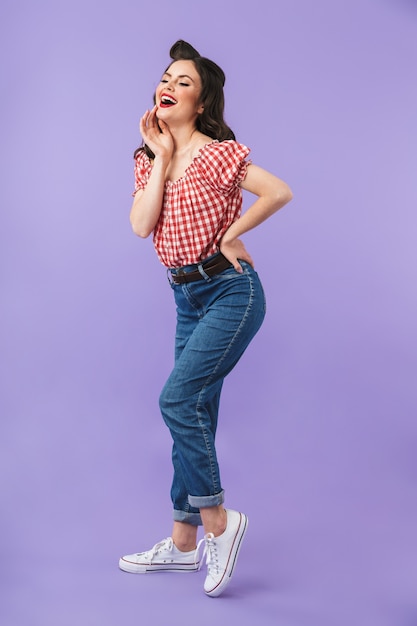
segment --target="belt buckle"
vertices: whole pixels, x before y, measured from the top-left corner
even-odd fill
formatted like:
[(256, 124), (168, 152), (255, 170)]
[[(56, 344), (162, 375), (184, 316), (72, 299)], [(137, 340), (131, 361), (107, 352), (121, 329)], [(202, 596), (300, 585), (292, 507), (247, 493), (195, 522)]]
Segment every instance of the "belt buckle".
[(176, 269), (174, 274), (170, 269), (167, 269), (167, 275), (168, 281), (172, 287), (172, 284), (178, 285), (181, 284), (181, 281), (177, 281), (175, 280), (177, 276), (182, 276), (186, 274), (186, 272), (181, 268), (180, 267), (177, 271)]
[[(186, 273), (183, 268), (179, 268), (176, 272), (174, 276), (174, 283), (175, 281), (175, 277), (181, 277), (186, 275)], [(182, 284), (183, 281), (179, 280), (179, 281), (174, 284)]]

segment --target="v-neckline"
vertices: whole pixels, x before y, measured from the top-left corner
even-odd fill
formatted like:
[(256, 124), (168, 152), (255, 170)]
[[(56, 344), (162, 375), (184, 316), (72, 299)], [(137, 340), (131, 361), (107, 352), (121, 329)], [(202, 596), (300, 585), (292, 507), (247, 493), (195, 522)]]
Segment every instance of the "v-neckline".
[(201, 152), (214, 143), (218, 143), (218, 139), (215, 139), (205, 144), (199, 149), (197, 153), (189, 164), (185, 169), (183, 174), (181, 176), (174, 180), (169, 179), (165, 180), (165, 185), (171, 186), (176, 184), (184, 179), (187, 175), (189, 170), (194, 164), (197, 159), (201, 157)]

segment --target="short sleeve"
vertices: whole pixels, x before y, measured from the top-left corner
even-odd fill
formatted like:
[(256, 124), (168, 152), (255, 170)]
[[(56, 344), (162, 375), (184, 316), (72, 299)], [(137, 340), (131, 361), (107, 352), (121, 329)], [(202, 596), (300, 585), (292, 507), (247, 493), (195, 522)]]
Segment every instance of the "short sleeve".
[(228, 140), (221, 142), (214, 142), (204, 147), (196, 163), (198, 173), (204, 177), (210, 185), (223, 194), (227, 195), (235, 189), (246, 176), (247, 168), (251, 161), (247, 160), (250, 150), (244, 145), (232, 140)]
[(135, 185), (133, 195), (139, 190), (145, 188), (149, 178), (152, 168), (151, 162), (149, 158), (146, 154), (144, 150), (140, 150), (137, 155), (135, 159), (134, 171)]

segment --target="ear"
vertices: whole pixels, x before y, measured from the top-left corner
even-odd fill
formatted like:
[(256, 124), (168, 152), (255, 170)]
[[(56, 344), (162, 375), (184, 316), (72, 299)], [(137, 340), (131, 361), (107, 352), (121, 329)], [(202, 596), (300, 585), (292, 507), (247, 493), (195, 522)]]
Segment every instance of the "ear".
[(200, 116), (203, 113), (204, 109), (204, 105), (201, 104), (201, 106), (200, 104), (197, 110), (197, 112)]

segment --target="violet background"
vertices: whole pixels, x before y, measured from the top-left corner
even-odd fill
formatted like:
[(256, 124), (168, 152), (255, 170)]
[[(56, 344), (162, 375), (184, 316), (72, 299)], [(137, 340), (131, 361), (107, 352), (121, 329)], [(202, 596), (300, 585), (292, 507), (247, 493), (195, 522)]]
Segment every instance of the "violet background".
[[(415, 626), (417, 622), (416, 396), (417, 350), (416, 318), (417, 6), (412, 0), (321, 0), (195, 1), (71, 0), (3, 0), (0, 11), (1, 44), (1, 444), (0, 621), (3, 626), (116, 626), (127, 623), (180, 624), (192, 622), (300, 626)], [(223, 597), (213, 601), (202, 594), (203, 575), (130, 576), (117, 570), (119, 555), (148, 547), (171, 532), (170, 440), (158, 412), (158, 393), (172, 365), (175, 314), (172, 294), (150, 241), (133, 236), (128, 220), (133, 184), (132, 152), (139, 142), (138, 121), (168, 60), (169, 46), (183, 37), (226, 70), (226, 118), (240, 141), (251, 147), (253, 161), (282, 177), (294, 189), (294, 201), (268, 222), (244, 237), (266, 288), (268, 312), (264, 326), (225, 385), (218, 442), (228, 506), (246, 511), (251, 522), (234, 580)]]

